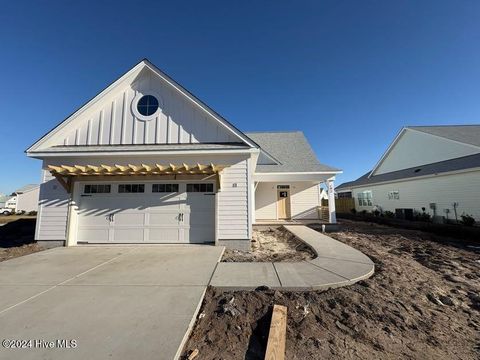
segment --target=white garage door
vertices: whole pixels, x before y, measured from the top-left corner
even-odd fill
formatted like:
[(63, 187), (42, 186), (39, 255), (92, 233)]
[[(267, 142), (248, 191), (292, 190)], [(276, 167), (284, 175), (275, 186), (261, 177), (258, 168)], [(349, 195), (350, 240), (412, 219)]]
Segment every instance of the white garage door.
[(79, 183), (81, 192), (79, 202), (77, 230), (77, 242), (100, 243), (207, 243), (214, 242), (215, 236), (215, 206), (214, 185), (210, 183), (164, 183), (139, 182), (135, 183)]

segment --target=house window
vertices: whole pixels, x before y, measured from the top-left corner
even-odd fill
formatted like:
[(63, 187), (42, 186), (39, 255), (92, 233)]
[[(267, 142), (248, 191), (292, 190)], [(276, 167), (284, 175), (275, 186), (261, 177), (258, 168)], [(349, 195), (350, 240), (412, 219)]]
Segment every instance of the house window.
[(145, 184), (120, 184), (118, 187), (118, 192), (121, 193), (144, 193)]
[(109, 184), (87, 184), (89, 185), (84, 185), (84, 192), (85, 194), (102, 193), (110, 193), (111, 191), (111, 185)]
[(388, 192), (388, 199), (391, 200), (399, 200), (399, 192), (398, 190), (396, 191), (392, 191)]
[(153, 184), (152, 187), (152, 192), (155, 193), (174, 193), (179, 191), (179, 185), (177, 184)]
[(372, 192), (370, 191), (364, 191), (362, 192), (357, 193), (358, 201), (359, 206), (373, 206), (372, 197)]
[(194, 184), (187, 184), (187, 192), (213, 192), (213, 184), (209, 183), (198, 183)]
[(144, 116), (150, 116), (154, 114), (158, 109), (159, 107), (159, 103), (157, 99), (157, 98), (152, 95), (146, 95), (142, 97), (138, 101), (137, 105), (137, 109), (140, 114)]

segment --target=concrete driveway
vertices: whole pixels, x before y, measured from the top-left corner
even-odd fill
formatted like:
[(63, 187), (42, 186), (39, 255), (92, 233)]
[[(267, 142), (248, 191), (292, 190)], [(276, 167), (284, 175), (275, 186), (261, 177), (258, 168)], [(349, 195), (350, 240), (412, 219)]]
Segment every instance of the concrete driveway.
[[(57, 248), (6, 261), (0, 263), (0, 341), (10, 340), (0, 346), (0, 359), (127, 359), (174, 359), (181, 350), (187, 330), (193, 323), (205, 290), (223, 250), (221, 247), (188, 245), (182, 246)], [(12, 340), (24, 341), (13, 345), (26, 348), (6, 349), (12, 346)]]

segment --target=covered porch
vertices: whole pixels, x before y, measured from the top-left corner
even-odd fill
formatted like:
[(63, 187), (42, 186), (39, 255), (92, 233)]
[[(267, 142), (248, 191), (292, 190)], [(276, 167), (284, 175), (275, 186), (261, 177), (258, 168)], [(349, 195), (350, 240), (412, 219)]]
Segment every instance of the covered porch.
[[(335, 174), (329, 173), (256, 173), (253, 177), (252, 188), (252, 198), (254, 206), (254, 211), (252, 211), (252, 224), (257, 225), (269, 225), (302, 224), (315, 223), (336, 224), (334, 193), (334, 186)], [(326, 196), (329, 200), (327, 206), (322, 206), (322, 201)], [(323, 183), (328, 195), (322, 193), (320, 185)]]

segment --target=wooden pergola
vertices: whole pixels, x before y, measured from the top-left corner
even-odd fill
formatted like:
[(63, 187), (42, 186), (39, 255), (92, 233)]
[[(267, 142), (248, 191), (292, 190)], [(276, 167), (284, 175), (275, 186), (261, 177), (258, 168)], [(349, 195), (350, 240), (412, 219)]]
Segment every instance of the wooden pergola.
[(216, 175), (217, 189), (220, 189), (221, 179), (221, 171), (227, 166), (215, 164), (200, 164), (190, 165), (183, 163), (181, 164), (173, 164), (163, 165), (159, 164), (151, 165), (144, 164), (138, 165), (134, 165), (130, 164), (126, 165), (101, 165), (97, 166), (93, 165), (48, 165), (48, 170), (60, 183), (64, 187), (68, 193), (71, 193), (73, 178), (85, 176), (143, 176), (156, 175), (160, 176), (171, 175)]

